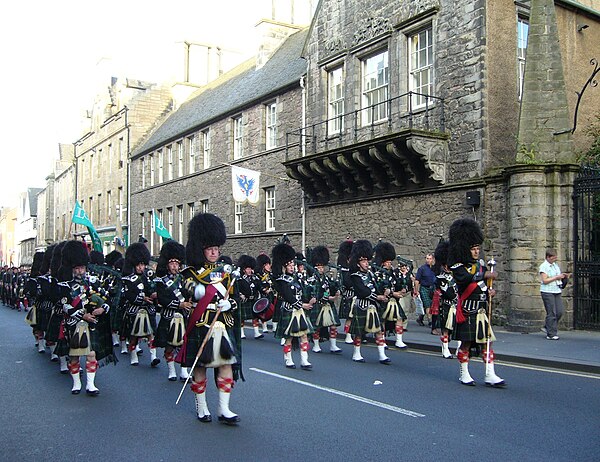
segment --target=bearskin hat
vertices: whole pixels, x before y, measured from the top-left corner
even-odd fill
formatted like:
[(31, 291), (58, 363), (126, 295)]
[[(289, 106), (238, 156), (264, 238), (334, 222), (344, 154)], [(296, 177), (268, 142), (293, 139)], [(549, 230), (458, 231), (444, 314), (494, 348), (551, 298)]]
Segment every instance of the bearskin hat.
[(45, 252), (42, 251), (38, 251), (34, 253), (32, 264), (30, 272), (30, 277), (36, 277), (41, 275), (40, 269), (41, 269), (43, 263)]
[(125, 261), (126, 260), (122, 257), (121, 257), (115, 261), (113, 266), (114, 266), (115, 269), (120, 271), (123, 272)]
[[(85, 242), (76, 240), (70, 240), (58, 245), (57, 248), (63, 244), (62, 247), (60, 263), (60, 268), (57, 276), (60, 281), (67, 281), (73, 278), (73, 268), (79, 266), (87, 266), (90, 261), (90, 256)], [(54, 256), (53, 258), (52, 265), (54, 265)]]
[(353, 244), (349, 259), (349, 268), (353, 271), (356, 267), (360, 258), (366, 258), (371, 260), (373, 256), (373, 248), (371, 242), (367, 240), (357, 240)]
[(40, 269), (40, 275), (44, 275), (48, 273), (50, 270), (50, 266), (54, 248), (55, 248), (56, 244), (52, 244), (47, 247), (44, 253), (44, 255)]
[(396, 252), (394, 246), (390, 243), (381, 241), (375, 246), (374, 250), (375, 254), (374, 261), (376, 265), (381, 266), (382, 263), (386, 261), (393, 261), (396, 257)]
[(238, 262), (237, 264), (240, 269), (243, 270), (246, 268), (250, 268), (254, 269), (256, 266), (256, 259), (249, 255), (244, 255), (246, 254), (242, 255), (238, 258)]
[(329, 263), (330, 255), (327, 247), (323, 246), (315, 246), (312, 250), (310, 258), (310, 264), (313, 266), (323, 265), (324, 266)]
[(345, 240), (340, 243), (338, 251), (337, 265), (343, 267), (347, 267), (349, 259), (353, 244), (353, 240)]
[(214, 246), (221, 246), (225, 244), (226, 240), (226, 228), (221, 218), (209, 213), (199, 213), (193, 217), (190, 221), (188, 229), (188, 239), (186, 247), (186, 257), (189, 265), (196, 268), (199, 268), (205, 265), (204, 249)]
[(95, 250), (92, 250), (89, 254), (90, 263), (97, 265), (104, 265), (105, 261), (105, 258), (103, 253)]
[(130, 266), (132, 270), (137, 264), (142, 263), (148, 265), (150, 261), (151, 256), (149, 251), (145, 244), (141, 243), (133, 243), (126, 249), (125, 256), (125, 261), (129, 267)]
[(160, 277), (164, 276), (168, 271), (168, 263), (173, 260), (177, 260), (182, 265), (185, 261), (185, 247), (181, 244), (173, 240), (167, 240), (161, 248), (158, 260), (156, 271), (156, 275)]
[(435, 273), (438, 274), (441, 272), (441, 268), (445, 265), (447, 265), (448, 259), (448, 249), (449, 243), (447, 240), (441, 239), (438, 244), (434, 252), (435, 263), (434, 270)]
[(269, 256), (266, 253), (262, 253), (256, 257), (256, 265), (255, 270), (258, 272), (262, 272), (265, 264), (271, 264), (271, 260)]
[(122, 252), (116, 251), (118, 250), (114, 250), (112, 251), (106, 255), (105, 260), (106, 264), (111, 267), (115, 267), (115, 262), (123, 257), (121, 253)]
[(272, 250), (272, 271), (274, 276), (277, 277), (283, 273), (283, 266), (287, 263), (294, 260), (296, 257), (296, 253), (294, 249), (290, 245), (281, 243), (274, 246)]
[[(57, 243), (53, 250), (50, 265), (50, 274), (54, 277), (59, 277), (59, 271), (62, 265), (62, 250), (65, 245), (67, 241), (62, 241)], [(72, 267), (68, 269), (68, 281), (73, 277), (71, 273)], [(60, 280), (65, 280), (64, 278)]]
[(483, 233), (478, 223), (472, 219), (468, 218), (463, 218), (453, 222), (449, 230), (449, 241), (447, 262), (448, 266), (452, 266), (458, 263), (468, 263), (472, 261), (470, 249), (475, 245), (481, 245), (483, 242)]

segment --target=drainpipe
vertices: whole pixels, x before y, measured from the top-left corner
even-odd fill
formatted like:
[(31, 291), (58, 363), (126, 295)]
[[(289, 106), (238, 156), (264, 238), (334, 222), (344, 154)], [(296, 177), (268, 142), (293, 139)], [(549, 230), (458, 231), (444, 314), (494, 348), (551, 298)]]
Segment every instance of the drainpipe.
[[(306, 77), (302, 76), (299, 83), (302, 90), (301, 95), (301, 104), (302, 110), (301, 115), (302, 119), (301, 144), (301, 149), (302, 157), (306, 156), (306, 148), (304, 132), (304, 128), (306, 124), (306, 95), (305, 78)], [(301, 199), (302, 235), (302, 252), (305, 253), (306, 251), (306, 224), (305, 201), (305, 195), (303, 189), (301, 191), (302, 196)], [(308, 64), (307, 66), (307, 74), (308, 72)]]
[[(126, 162), (127, 168), (126, 172), (127, 178), (127, 192), (126, 196), (127, 206), (127, 240), (126, 244), (129, 246), (131, 239), (131, 223), (130, 219), (131, 217), (130, 194), (131, 179), (130, 168), (130, 129), (128, 121), (128, 107), (124, 105), (125, 115), (125, 122), (127, 137), (127, 149), (126, 153), (127, 157)], [(118, 212), (121, 213), (121, 211)]]

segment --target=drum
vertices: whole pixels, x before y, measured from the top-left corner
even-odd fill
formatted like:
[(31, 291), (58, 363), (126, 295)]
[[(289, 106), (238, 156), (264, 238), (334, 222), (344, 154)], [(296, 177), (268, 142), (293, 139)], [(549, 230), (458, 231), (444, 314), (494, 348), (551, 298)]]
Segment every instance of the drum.
[(274, 304), (270, 302), (268, 298), (260, 298), (254, 303), (253, 308), (253, 312), (257, 318), (263, 321), (267, 321), (272, 319), (275, 309)]

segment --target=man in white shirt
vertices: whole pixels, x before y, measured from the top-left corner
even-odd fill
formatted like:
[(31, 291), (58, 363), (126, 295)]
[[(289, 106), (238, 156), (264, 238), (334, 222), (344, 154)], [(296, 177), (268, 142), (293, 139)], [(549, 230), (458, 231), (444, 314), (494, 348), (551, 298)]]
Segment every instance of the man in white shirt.
[(540, 288), (542, 298), (546, 312), (545, 325), (546, 339), (551, 340), (560, 340), (557, 334), (558, 324), (564, 312), (564, 306), (561, 297), (563, 282), (568, 278), (568, 274), (562, 273), (557, 263), (557, 253), (555, 249), (550, 248), (546, 250), (546, 258), (539, 268), (541, 284)]

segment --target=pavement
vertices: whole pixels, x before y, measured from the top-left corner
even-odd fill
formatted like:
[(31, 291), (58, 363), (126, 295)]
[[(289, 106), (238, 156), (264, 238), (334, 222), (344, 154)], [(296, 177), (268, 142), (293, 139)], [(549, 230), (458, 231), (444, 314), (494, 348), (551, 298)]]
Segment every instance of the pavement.
[[(496, 360), (582, 372), (600, 374), (600, 332), (593, 331), (571, 330), (558, 332), (559, 340), (548, 340), (544, 332), (526, 333), (508, 331), (498, 326), (493, 327), (496, 340), (493, 347)], [(408, 329), (403, 336), (403, 341), (411, 348), (429, 351), (441, 352), (439, 336), (431, 334), (430, 328), (426, 326), (419, 326), (415, 321), (409, 321)], [(456, 345), (456, 341), (450, 341), (450, 350), (454, 353)], [(388, 344), (393, 345), (393, 337), (388, 337)]]

